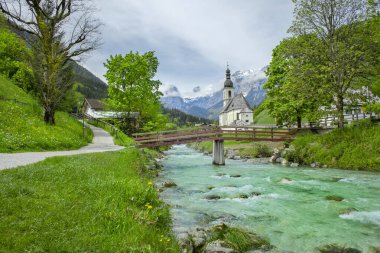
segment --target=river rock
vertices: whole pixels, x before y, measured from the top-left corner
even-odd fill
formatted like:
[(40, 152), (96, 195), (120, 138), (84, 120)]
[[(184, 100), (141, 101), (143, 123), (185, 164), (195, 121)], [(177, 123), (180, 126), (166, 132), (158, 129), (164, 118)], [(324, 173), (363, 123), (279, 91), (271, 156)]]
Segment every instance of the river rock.
[(204, 253), (236, 253), (236, 251), (234, 249), (228, 248), (225, 242), (220, 240), (215, 240), (217, 241), (213, 241), (209, 243), (208, 243), (204, 251)]
[(349, 213), (353, 212), (358, 211), (357, 209), (353, 208), (347, 208), (339, 210), (339, 215), (351, 214)]
[(233, 159), (236, 160), (240, 160), (241, 158), (241, 156), (234, 156)]
[(275, 161), (277, 163), (282, 163), (283, 158), (282, 157), (278, 157)]
[(259, 196), (263, 194), (259, 192), (251, 192), (251, 196)]
[(238, 178), (242, 176), (238, 174), (233, 174), (235, 175), (230, 175), (230, 177), (234, 178)]
[(154, 165), (145, 165), (145, 169), (148, 170), (152, 170), (156, 169), (156, 166)]
[(281, 179), (279, 183), (284, 184), (289, 184), (293, 182), (291, 179), (287, 178), (282, 178), (284, 179)]
[(288, 166), (289, 164), (289, 162), (285, 159), (283, 159), (281, 163), (283, 166)]
[(186, 253), (190, 253), (194, 252), (194, 248), (192, 242), (189, 237), (189, 234), (187, 233), (181, 233), (176, 236), (181, 249), (181, 252)]
[(239, 198), (247, 199), (248, 197), (248, 195), (246, 194), (240, 194)]
[(299, 167), (299, 163), (292, 163), (291, 162), (290, 167)]
[(167, 182), (162, 183), (162, 186), (168, 188), (177, 186), (177, 184), (173, 182), (169, 181)]
[(328, 200), (332, 201), (341, 202), (343, 199), (344, 201), (344, 198), (340, 196), (330, 195), (325, 197), (327, 201)]
[(216, 195), (210, 195), (206, 196), (206, 199), (211, 200), (217, 200), (221, 198), (220, 196)]
[(361, 253), (361, 251), (357, 249), (353, 248), (349, 248), (338, 246), (334, 244), (329, 244), (331, 245), (326, 245), (318, 248), (318, 250), (322, 253)]

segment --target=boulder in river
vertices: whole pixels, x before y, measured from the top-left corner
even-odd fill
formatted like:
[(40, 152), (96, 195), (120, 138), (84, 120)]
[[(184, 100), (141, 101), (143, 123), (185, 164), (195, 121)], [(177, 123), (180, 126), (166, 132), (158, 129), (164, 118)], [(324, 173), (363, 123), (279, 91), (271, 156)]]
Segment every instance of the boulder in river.
[(347, 208), (339, 210), (339, 215), (346, 215), (351, 213), (352, 212), (359, 211), (355, 208)]
[(171, 181), (166, 182), (162, 183), (162, 186), (168, 188), (177, 186), (177, 184)]
[(208, 195), (207, 194), (206, 199), (211, 200), (217, 200), (221, 198), (220, 196), (216, 195)]
[(241, 175), (237, 174), (233, 174), (235, 175), (230, 175), (230, 177), (237, 178), (241, 177)]
[(357, 249), (353, 248), (349, 248), (338, 246), (335, 244), (329, 244), (331, 245), (326, 245), (318, 248), (319, 252), (324, 253), (361, 253), (361, 251)]
[(204, 253), (236, 253), (238, 252), (231, 248), (228, 248), (225, 242), (221, 240), (215, 240), (217, 241), (213, 241), (207, 244), (205, 248)]
[(325, 197), (327, 201), (328, 200), (332, 201), (341, 202), (343, 199), (344, 201), (344, 198), (340, 196), (332, 195), (327, 196)]
[(280, 180), (279, 183), (284, 184), (289, 184), (293, 182), (291, 179), (288, 178), (284, 178)]

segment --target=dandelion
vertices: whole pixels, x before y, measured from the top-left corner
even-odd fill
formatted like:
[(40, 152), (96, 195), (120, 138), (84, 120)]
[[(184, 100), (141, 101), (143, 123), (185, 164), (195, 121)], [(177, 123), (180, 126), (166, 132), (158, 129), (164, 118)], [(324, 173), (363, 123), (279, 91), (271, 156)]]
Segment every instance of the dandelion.
[(151, 186), (153, 184), (152, 181), (149, 181), (148, 184), (149, 185)]
[(146, 203), (148, 204), (145, 204), (145, 207), (148, 209), (152, 209), (153, 207), (150, 203)]

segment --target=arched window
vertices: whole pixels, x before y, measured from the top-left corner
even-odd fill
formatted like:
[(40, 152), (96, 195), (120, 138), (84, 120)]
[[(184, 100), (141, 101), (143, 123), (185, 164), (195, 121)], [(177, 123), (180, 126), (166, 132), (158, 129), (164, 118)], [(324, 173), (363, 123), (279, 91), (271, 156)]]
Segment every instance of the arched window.
[(228, 97), (231, 98), (231, 91), (229, 89), (228, 93)]

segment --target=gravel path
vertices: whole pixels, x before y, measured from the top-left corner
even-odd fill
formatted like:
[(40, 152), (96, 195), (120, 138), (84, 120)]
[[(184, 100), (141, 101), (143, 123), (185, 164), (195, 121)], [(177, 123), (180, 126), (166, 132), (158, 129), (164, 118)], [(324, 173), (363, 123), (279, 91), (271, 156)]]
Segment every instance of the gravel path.
[(93, 143), (90, 144), (77, 150), (65, 151), (59, 151), (37, 152), (15, 153), (0, 153), (0, 170), (13, 168), (19, 166), (25, 165), (38, 162), (43, 160), (49, 157), (58, 156), (64, 156), (80, 154), (89, 153), (103, 152), (108, 151), (114, 151), (119, 150), (125, 148), (122, 146), (114, 145), (112, 136), (107, 132), (100, 128), (89, 125), (92, 130), (94, 134)]

